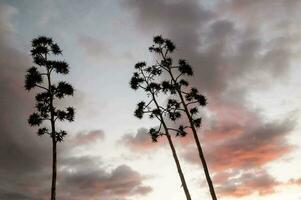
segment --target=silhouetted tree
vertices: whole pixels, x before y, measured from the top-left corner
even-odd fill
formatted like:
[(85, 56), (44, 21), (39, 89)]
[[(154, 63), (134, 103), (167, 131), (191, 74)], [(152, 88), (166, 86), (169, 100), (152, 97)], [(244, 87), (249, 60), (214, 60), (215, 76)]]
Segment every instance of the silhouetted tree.
[(140, 62), (135, 65), (136, 72), (133, 75), (131, 79), (130, 84), (131, 88), (135, 90), (139, 89), (139, 88), (144, 90), (150, 99), (148, 103), (142, 102), (138, 103), (137, 108), (135, 111), (135, 117), (142, 119), (144, 114), (148, 114), (151, 119), (156, 118), (160, 123), (159, 128), (151, 128), (149, 132), (153, 142), (157, 142), (159, 136), (166, 136), (174, 158), (181, 181), (187, 200), (191, 200), (190, 194), (186, 183), (184, 175), (182, 171), (180, 163), (178, 159), (177, 155), (170, 133), (171, 129), (167, 126), (165, 119), (165, 115), (168, 115), (169, 111), (158, 102), (157, 97), (158, 93), (162, 90), (162, 86), (154, 81), (156, 77), (160, 75), (162, 71), (159, 67), (155, 66), (147, 66), (145, 62)]
[(53, 149), (52, 150), (53, 154), (52, 177), (51, 196), (51, 200), (56, 200), (56, 181), (57, 171), (56, 167), (57, 163), (57, 142), (62, 142), (67, 133), (64, 130), (56, 131), (56, 124), (57, 120), (62, 121), (66, 120), (69, 121), (74, 121), (74, 107), (68, 107), (62, 110), (57, 108), (54, 104), (54, 101), (60, 100), (66, 96), (73, 95), (74, 90), (72, 86), (66, 82), (61, 81), (56, 84), (52, 84), (52, 79), (53, 73), (61, 74), (65, 75), (69, 73), (69, 66), (66, 62), (55, 60), (55, 56), (62, 54), (62, 51), (58, 45), (50, 38), (42, 36), (32, 40), (32, 48), (31, 52), (34, 62), (38, 67), (32, 66), (34, 67), (29, 68), (25, 77), (25, 89), (29, 91), (34, 88), (38, 88), (42, 91), (36, 94), (35, 101), (36, 99), (36, 112), (30, 115), (28, 122), (31, 126), (41, 126), (43, 122), (50, 121), (50, 130), (46, 127), (39, 128), (37, 134), (40, 136), (47, 134), (51, 137)]
[(163, 92), (168, 93), (172, 96), (176, 96), (176, 99), (170, 99), (168, 102), (168, 107), (173, 111), (169, 118), (174, 120), (174, 112), (178, 117), (182, 111), (185, 113), (188, 119), (189, 125), (187, 126), (180, 125), (178, 129), (178, 135), (185, 136), (186, 134), (186, 129), (191, 129), (192, 131), (199, 155), (205, 174), (208, 185), (210, 190), (211, 196), (213, 200), (217, 200), (214, 188), (209, 172), (205, 158), (197, 133), (196, 129), (200, 127), (201, 123), (201, 117), (198, 116), (198, 107), (201, 106), (201, 107), (206, 106), (207, 102), (206, 97), (199, 93), (197, 89), (191, 86), (185, 77), (189, 76), (193, 76), (193, 71), (191, 67), (188, 62), (180, 58), (177, 63), (174, 64), (171, 55), (176, 46), (168, 39), (163, 38), (160, 36), (156, 36), (153, 40), (154, 44), (149, 48), (150, 52), (154, 52), (156, 57), (156, 63), (154, 66), (156, 69), (162, 71), (161, 76), (168, 79), (161, 82)]

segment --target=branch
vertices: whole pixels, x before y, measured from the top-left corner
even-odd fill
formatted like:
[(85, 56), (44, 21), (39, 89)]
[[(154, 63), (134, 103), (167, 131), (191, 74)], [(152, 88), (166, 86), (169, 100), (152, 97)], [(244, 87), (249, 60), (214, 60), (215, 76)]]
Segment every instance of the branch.
[(184, 74), (182, 73), (178, 75), (175, 80), (177, 83), (178, 78), (182, 76)]
[(192, 102), (186, 103), (185, 105), (187, 106), (193, 104), (198, 103), (198, 101), (194, 101)]
[(143, 108), (147, 108), (153, 101), (153, 99), (149, 101), (149, 103)]
[(174, 131), (179, 133), (181, 132), (177, 129), (171, 128), (166, 128), (169, 130)]
[[(164, 69), (164, 70), (168, 72), (168, 69), (166, 68), (158, 62), (157, 58), (156, 61), (157, 65)], [(163, 59), (164, 59), (164, 58), (163, 57)]]
[(48, 89), (40, 85), (36, 84), (34, 85), (36, 86), (47, 91), (50, 91)]
[(188, 93), (189, 95), (189, 93), (181, 90), (180, 92), (187, 95)]
[(146, 88), (140, 85), (137, 86), (141, 88), (145, 90), (146, 90)]

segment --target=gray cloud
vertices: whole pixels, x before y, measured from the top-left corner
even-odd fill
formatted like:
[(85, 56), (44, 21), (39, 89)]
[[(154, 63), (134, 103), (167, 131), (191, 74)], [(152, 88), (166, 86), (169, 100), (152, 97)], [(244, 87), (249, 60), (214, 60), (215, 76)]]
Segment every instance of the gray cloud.
[[(244, 172), (236, 178), (230, 178), (225, 182), (221, 186), (217, 187), (217, 191), (218, 191), (220, 195), (229, 196), (239, 197), (246, 196), (252, 194), (256, 192), (261, 196), (267, 195), (273, 193), (275, 189), (280, 183), (277, 181), (270, 175), (264, 170), (263, 170), (255, 169), (257, 170), (247, 171), (249, 172)], [(236, 174), (239, 174), (239, 171), (236, 171)]]
[(145, 178), (135, 171), (128, 166), (124, 165), (119, 166), (112, 170), (113, 171), (108, 172), (101, 167), (101, 163), (99, 163), (99, 158), (84, 156), (86, 157), (73, 158), (75, 157), (70, 157), (63, 159), (62, 163), (60, 167), (60, 171), (61, 177), (59, 181), (59, 187), (58, 191), (60, 199), (68, 199), (73, 200), (90, 198), (93, 199), (101, 198), (102, 199), (125, 199), (130, 196), (137, 195), (144, 195), (148, 193), (152, 190), (149, 186), (144, 186), (142, 183)]
[(52, 155), (45, 149), (50, 145), (45, 139), (38, 138), (32, 129), (28, 128), (27, 121), (28, 115), (32, 110), (32, 100), (33, 96), (26, 94), (23, 88), (23, 83), (25, 71), (30, 65), (30, 59), (20, 51), (10, 46), (10, 42), (12, 41), (13, 27), (9, 20), (17, 13), (16, 9), (10, 6), (0, 5), (1, 14), (0, 19), (0, 57), (0, 66), (1, 70), (0, 77), (0, 88), (1, 92), (0, 107), (1, 112), (0, 119), (1, 134), (0, 135), (0, 199), (35, 199), (30, 196), (32, 188), (38, 187), (41, 183), (29, 181), (40, 176), (39, 172), (43, 171), (48, 162), (47, 157)]
[[(294, 122), (287, 121), (282, 123), (264, 124), (254, 124), (246, 129), (239, 127), (234, 127), (227, 130), (230, 134), (225, 136), (221, 135), (213, 135), (217, 133), (206, 133), (203, 139), (207, 145), (205, 146), (207, 150), (206, 154), (212, 170), (216, 172), (221, 172), (225, 170), (230, 170), (247, 169), (261, 167), (270, 162), (279, 158), (292, 150), (292, 146), (288, 145), (285, 138), (294, 127)], [(185, 152), (184, 156), (188, 161), (199, 164), (199, 160), (196, 152), (190, 150)], [(205, 140), (207, 136), (209, 139)]]
[(145, 128), (141, 128), (136, 131), (138, 132), (133, 135), (134, 134), (125, 134), (118, 142), (124, 145), (134, 152), (138, 152), (137, 153), (160, 147), (162, 145), (158, 144), (161, 143), (162, 140), (161, 139), (157, 142), (156, 143), (152, 142), (152, 140), (149, 134), (148, 133), (149, 130)]
[(101, 41), (97, 39), (86, 35), (83, 35), (78, 38), (78, 43), (80, 47), (81, 47), (88, 58), (90, 58), (95, 61), (100, 61), (105, 58), (111, 57), (112, 56), (111, 49), (104, 41)]
[(94, 130), (86, 132), (81, 132), (77, 134), (73, 139), (72, 137), (72, 143), (74, 143), (74, 145), (85, 145), (93, 143), (97, 141), (98, 140), (103, 140), (105, 139), (105, 135), (104, 131), (100, 130)]
[[(49, 199), (51, 178), (51, 162), (52, 156), (50, 139), (46, 137), (38, 137), (35, 132), (36, 130), (27, 124), (28, 115), (33, 111), (34, 103), (33, 104), (34, 97), (32, 93), (27, 93), (24, 89), (24, 76), (26, 71), (32, 64), (30, 56), (26, 53), (20, 51), (12, 45), (15, 38), (13, 25), (10, 23), (12, 18), (18, 11), (14, 7), (0, 4), (0, 88), (1, 92), (0, 105), (1, 114), (0, 119), (0, 199), (13, 200), (34, 200)], [(69, 155), (67, 150), (73, 146), (70, 144), (61, 143), (58, 148), (59, 155), (58, 162), (58, 199), (75, 200), (81, 197), (84, 199), (90, 198), (99, 199), (99, 197), (109, 200), (115, 198), (125, 199), (125, 196), (144, 195), (151, 191), (151, 188), (142, 184), (144, 177), (129, 167), (125, 165), (118, 166), (109, 172), (104, 169), (99, 158), (85, 157), (74, 158)], [(92, 142), (89, 140), (95, 138), (104, 139), (104, 133), (98, 130), (86, 134), (77, 136), (76, 140), (80, 143)], [(85, 188), (85, 185), (94, 187)]]
[[(300, 2), (279, 0), (272, 1), (242, 1), (238, 0), (226, 1), (218, 1), (211, 7), (206, 8), (198, 1), (191, 0), (187, 1), (162, 1), (156, 0), (152, 1), (124, 0), (122, 4), (125, 8), (132, 12), (137, 29), (151, 42), (151, 37), (158, 34), (162, 34), (175, 42), (177, 47), (175, 56), (187, 59), (192, 65), (196, 76), (192, 81), (199, 89), (207, 95), (209, 103), (208, 108), (212, 114), (211, 118), (204, 119), (205, 133), (202, 140), (209, 164), (214, 171), (219, 173), (232, 168), (245, 170), (249, 167), (258, 167), (277, 159), (291, 151), (292, 146), (286, 142), (287, 135), (291, 133), (295, 126), (296, 121), (265, 122), (259, 114), (249, 108), (246, 99), (250, 91), (267, 89), (275, 83), (286, 79), (291, 65), (291, 61), (295, 56), (300, 46), (300, 34), (296, 28), (300, 26), (300, 11)], [(185, 145), (184, 156), (187, 160), (200, 163), (194, 151)], [(148, 53), (146, 48), (144, 53)], [(259, 187), (257, 191), (262, 191)]]

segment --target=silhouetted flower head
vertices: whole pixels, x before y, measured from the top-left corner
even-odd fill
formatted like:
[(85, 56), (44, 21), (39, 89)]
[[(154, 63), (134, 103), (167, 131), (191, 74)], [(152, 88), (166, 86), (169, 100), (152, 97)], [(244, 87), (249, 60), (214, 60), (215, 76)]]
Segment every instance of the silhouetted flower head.
[(161, 52), (161, 48), (159, 47), (155, 47), (155, 45), (151, 45), (153, 46), (149, 47), (149, 51), (151, 52), (160, 53)]
[(40, 65), (38, 66), (42, 66), (46, 65), (46, 61), (44, 57), (40, 55), (35, 55), (33, 58), (35, 64)]
[(193, 119), (193, 123), (196, 127), (200, 127), (201, 123), (201, 118), (196, 118), (198, 119)]
[(50, 61), (48, 62), (49, 66), (50, 66), (58, 73), (64, 74), (68, 74), (69, 72), (69, 65), (64, 61)]
[(47, 102), (49, 99), (50, 95), (48, 91), (46, 92), (47, 91), (39, 93), (38, 93), (35, 98), (37, 102)]
[(176, 135), (176, 136), (180, 136), (184, 137), (188, 134), (187, 133), (185, 130), (183, 125), (180, 125), (178, 129), (178, 131)]
[(151, 128), (149, 131), (149, 133), (151, 136), (153, 142), (157, 142), (158, 141), (158, 137), (160, 136), (158, 132), (155, 128)]
[(153, 109), (151, 114), (155, 116), (159, 116), (161, 114), (161, 110), (157, 108)]
[(135, 69), (139, 69), (145, 67), (146, 65), (146, 63), (144, 62), (139, 62), (135, 64)]
[(180, 106), (180, 104), (177, 100), (173, 99), (168, 99), (167, 105), (167, 109), (178, 109)]
[(140, 102), (137, 104), (137, 108), (134, 113), (134, 114), (137, 118), (142, 119), (143, 118), (144, 110), (145, 102), (141, 101), (143, 102)]
[(67, 110), (66, 115), (66, 119), (71, 122), (72, 121), (74, 121), (74, 116), (75, 112), (73, 107), (69, 107), (65, 110)]
[(181, 113), (178, 111), (174, 111), (176, 112), (168, 112), (168, 117), (173, 121), (174, 121), (180, 118), (181, 117)]
[(164, 42), (164, 40), (161, 35), (157, 35), (159, 36), (155, 36), (153, 39), (153, 42), (156, 44), (162, 45)]
[(31, 114), (28, 120), (28, 123), (32, 126), (39, 126), (42, 122), (43, 120), (39, 114), (35, 112), (36, 113)]
[(160, 90), (161, 88), (160, 84), (153, 82), (149, 83), (149, 84), (146, 89), (146, 91), (151, 91), (156, 92)]
[(37, 104), (36, 102), (36, 107), (39, 112), (40, 116), (45, 119), (46, 118), (48, 118), (49, 117), (50, 107), (48, 103), (47, 102), (43, 102), (42, 104), (42, 102), (38, 102)]
[(155, 76), (157, 76), (161, 74), (162, 72), (162, 70), (161, 69), (154, 66), (150, 67), (150, 69), (149, 73), (150, 73)]
[(179, 82), (180, 85), (183, 86), (188, 86), (189, 84), (189, 82), (183, 79), (182, 78)]
[(165, 93), (170, 92), (170, 94), (176, 94), (176, 87), (178, 87), (178, 84), (172, 84), (168, 81), (164, 81), (161, 83), (162, 89), (162, 91)]
[(63, 130), (62, 130), (58, 132), (57, 132), (55, 136), (56, 137), (56, 141), (58, 142), (62, 142), (64, 138), (67, 134), (67, 132)]
[(54, 55), (58, 55), (62, 53), (62, 51), (58, 45), (58, 44), (55, 43), (51, 45), (51, 51), (52, 51)]
[(166, 39), (165, 38), (165, 42), (166, 48), (167, 48), (169, 52), (173, 52), (175, 48), (175, 44), (174, 46), (173, 42), (170, 41), (172, 40)]
[(179, 72), (182, 72), (180, 73), (190, 76), (194, 75), (193, 74), (193, 72), (191, 66), (184, 60), (179, 60), (179, 69), (178, 67)]
[(57, 110), (56, 113), (57, 118), (61, 121), (65, 120), (66, 116), (67, 113), (65, 111), (61, 110)]
[(43, 36), (41, 36), (32, 40), (32, 46), (33, 48), (37, 47), (41, 45), (51, 45), (53, 42), (51, 38)]
[(198, 113), (198, 108), (196, 107), (192, 108), (190, 110), (191, 115), (194, 115)]
[(170, 68), (172, 64), (172, 59), (171, 58), (168, 58), (161, 60), (161, 65), (165, 67)]
[(38, 71), (36, 67), (31, 67), (30, 70), (29, 68), (25, 77), (25, 86), (24, 86), (27, 91), (28, 89), (28, 91), (35, 87), (36, 85), (37, 84), (41, 83), (43, 81), (42, 76), (39, 71)]
[(55, 96), (59, 98), (63, 98), (66, 95), (72, 96), (74, 92), (74, 90), (72, 86), (71, 84), (70, 86), (70, 84), (63, 81), (62, 81), (58, 83), (58, 85), (55, 90)]
[(139, 86), (140, 83), (144, 82), (144, 79), (140, 77), (138, 73), (136, 72), (135, 72), (132, 77), (130, 81), (130, 85), (132, 89), (137, 90)]
[(49, 132), (47, 128), (45, 127), (41, 128), (39, 128), (37, 133), (40, 137), (41, 136), (45, 134), (49, 134)]
[(48, 54), (49, 51), (47, 47), (45, 46), (38, 46), (34, 47), (31, 51), (32, 56), (35, 56), (43, 54)]
[(199, 94), (199, 96), (198, 94), (195, 98), (198, 102), (200, 106), (206, 106), (207, 104), (207, 100), (205, 96)]

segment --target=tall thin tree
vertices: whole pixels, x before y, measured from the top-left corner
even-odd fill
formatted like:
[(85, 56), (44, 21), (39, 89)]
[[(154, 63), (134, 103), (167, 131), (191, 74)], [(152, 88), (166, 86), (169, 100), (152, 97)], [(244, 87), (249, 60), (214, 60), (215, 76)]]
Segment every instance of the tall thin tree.
[[(185, 179), (174, 145), (171, 137), (170, 133), (173, 129), (169, 128), (166, 122), (166, 115), (174, 115), (174, 120), (180, 117), (178, 111), (177, 114), (173, 113), (168, 108), (161, 105), (158, 100), (158, 94), (162, 88), (160, 84), (154, 82), (155, 77), (161, 74), (161, 70), (157, 67), (153, 66), (147, 66), (145, 62), (140, 62), (135, 65), (136, 71), (131, 78), (130, 85), (132, 89), (136, 90), (139, 88), (144, 90), (147, 94), (150, 99), (148, 103), (142, 102), (138, 103), (137, 108), (135, 111), (135, 116), (141, 119), (144, 114), (149, 114), (149, 118), (156, 118), (160, 123), (159, 128), (151, 128), (149, 132), (153, 142), (157, 142), (159, 136), (166, 136), (173, 155), (180, 178), (184, 191), (187, 200), (191, 200), (191, 198)], [(170, 51), (172, 51), (173, 46), (170, 46)]]
[[(38, 88), (41, 92), (37, 93), (35, 97), (35, 102), (36, 112), (35, 112), (29, 116), (28, 123), (32, 126), (36, 126), (40, 127), (36, 133), (41, 136), (45, 134), (49, 135), (52, 140), (52, 153), (53, 157), (52, 161), (52, 173), (51, 196), (51, 200), (56, 200), (56, 188), (57, 166), (57, 142), (62, 142), (67, 133), (64, 130), (56, 131), (56, 124), (57, 120), (62, 121), (66, 120), (69, 121), (74, 121), (74, 107), (68, 107), (64, 109), (58, 109), (55, 103), (66, 96), (70, 95), (72, 96), (74, 91), (73, 87), (65, 81), (61, 81), (56, 84), (53, 83), (53, 74), (56, 73), (65, 75), (69, 73), (69, 65), (64, 61), (55, 60), (55, 57), (63, 53), (58, 45), (50, 38), (42, 36), (32, 40), (32, 48), (31, 53), (33, 58), (33, 62), (39, 67), (32, 66), (34, 67), (29, 68), (25, 77), (25, 89), (29, 91), (34, 88)], [(49, 121), (50, 129), (47, 126), (41, 127), (42, 123)]]
[(184, 137), (187, 133), (185, 129), (189, 129), (192, 131), (193, 135), (198, 151), (199, 157), (201, 161), (204, 171), (209, 188), (212, 200), (217, 200), (216, 194), (214, 188), (210, 175), (206, 160), (198, 137), (197, 130), (201, 124), (201, 118), (198, 114), (199, 110), (198, 109), (199, 106), (206, 106), (207, 101), (204, 95), (200, 94), (196, 88), (190, 86), (189, 82), (185, 78), (185, 76), (193, 76), (193, 71), (191, 67), (188, 62), (180, 58), (176, 64), (174, 64), (171, 55), (174, 51), (170, 51), (169, 46), (171, 45), (175, 46), (169, 39), (163, 38), (160, 36), (155, 36), (153, 42), (155, 43), (150, 47), (150, 51), (155, 53), (157, 58), (155, 66), (160, 70), (164, 72), (161, 77), (167, 78), (168, 79), (161, 82), (163, 92), (178, 97), (172, 101), (177, 105), (175, 111), (184, 112), (187, 117), (189, 124), (188, 126), (179, 126), (178, 133)]

